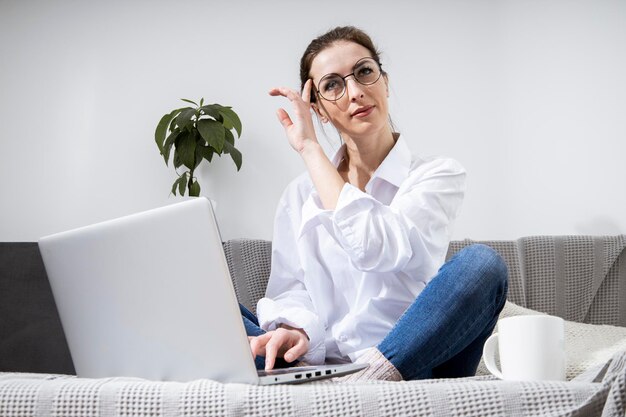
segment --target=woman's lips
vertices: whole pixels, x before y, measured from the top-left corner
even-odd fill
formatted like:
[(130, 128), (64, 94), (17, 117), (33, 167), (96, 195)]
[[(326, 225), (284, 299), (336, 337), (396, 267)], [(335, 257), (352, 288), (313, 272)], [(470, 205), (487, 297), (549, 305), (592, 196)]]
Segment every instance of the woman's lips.
[(352, 117), (365, 117), (367, 116), (373, 111), (374, 107), (375, 106), (365, 106), (365, 107), (358, 109), (352, 114)]

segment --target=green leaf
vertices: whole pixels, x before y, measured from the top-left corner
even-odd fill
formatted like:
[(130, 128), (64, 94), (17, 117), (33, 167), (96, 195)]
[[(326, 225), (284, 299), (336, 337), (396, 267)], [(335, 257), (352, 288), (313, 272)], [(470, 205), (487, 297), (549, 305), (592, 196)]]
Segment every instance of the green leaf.
[(198, 166), (199, 164), (202, 160), (202, 159), (206, 159), (209, 162), (211, 162), (214, 152), (212, 148), (208, 146), (199, 144), (197, 142), (196, 147), (196, 156)]
[(176, 144), (176, 149), (179, 155), (181, 161), (186, 167), (190, 169), (194, 169), (195, 165), (195, 152), (196, 142), (193, 135), (187, 134)]
[(191, 125), (193, 125), (193, 118), (196, 114), (196, 110), (188, 107), (182, 110), (181, 112), (177, 117), (177, 123), (178, 127), (181, 131), (187, 128)]
[(219, 111), (222, 106), (221, 106), (217, 104), (211, 104), (209, 105), (201, 106), (200, 109), (203, 113), (210, 116), (216, 120), (221, 121), (222, 118)]
[(204, 98), (201, 98), (200, 103), (200, 107), (203, 106), (204, 100)]
[(229, 143), (225, 142), (224, 146), (226, 154), (227, 153), (229, 153), (234, 162), (237, 167), (237, 171), (239, 171), (241, 167), (242, 163), (242, 153)]
[(179, 179), (179, 185), (178, 187), (179, 195), (184, 196), (186, 187), (187, 179), (187, 173), (184, 173)]
[(168, 130), (168, 126), (176, 113), (179, 111), (175, 110), (163, 116), (159, 122), (155, 131), (155, 140), (159, 149), (161, 154), (163, 154), (163, 144), (165, 140), (167, 131)]
[(229, 130), (234, 127), (237, 132), (239, 138), (241, 136), (242, 126), (240, 120), (238, 116), (231, 108), (227, 107), (223, 107), (219, 111), (220, 115), (222, 116), (224, 121), (224, 125)]
[[(234, 146), (234, 140), (235, 142), (234, 136), (230, 130), (225, 130), (225, 138), (226, 142), (227, 142)], [(228, 151), (225, 147), (224, 152), (227, 153), (228, 153)]]
[[(180, 191), (180, 186), (182, 182), (183, 186), (183, 190), (184, 192), (184, 188), (186, 181), (186, 173), (182, 174), (184, 175), (179, 176), (173, 184), (171, 191), (172, 194), (176, 195), (176, 190), (179, 189)], [(181, 191), (180, 196), (184, 195), (185, 194)]]
[(173, 160), (175, 169), (178, 169), (181, 165), (182, 167), (182, 161), (177, 150), (175, 150)]
[[(169, 126), (169, 130), (171, 131), (175, 130), (176, 126), (177, 119), (178, 118), (174, 117), (171, 122)], [(179, 111), (181, 110), (176, 110)]]
[(200, 188), (201, 190), (199, 183), (196, 181), (194, 181), (191, 186), (191, 187), (189, 191), (189, 196), (196, 197), (198, 197), (200, 194)]
[(220, 123), (214, 120), (206, 119), (202, 119), (198, 121), (197, 126), (198, 131), (203, 139), (211, 146), (213, 147), (218, 154), (221, 154), (224, 146), (225, 138), (225, 131), (224, 126)]
[(193, 101), (192, 101), (188, 99), (181, 98), (181, 100), (192, 104), (196, 106), (197, 108), (198, 104)]
[(168, 165), (171, 149), (171, 148), (175, 141), (177, 137), (181, 132), (177, 129), (174, 129), (167, 138), (162, 148), (162, 152), (161, 152), (164, 158), (166, 165)]
[(174, 161), (174, 165), (176, 169), (183, 165), (183, 161), (180, 156), (180, 151), (179, 149), (180, 145), (184, 138), (188, 137), (191, 133), (187, 131), (184, 131), (179, 133), (176, 137), (174, 142), (175, 148), (173, 160)]
[(200, 153), (200, 147), (204, 145), (204, 140), (197, 134), (194, 135), (194, 136), (196, 143), (195, 147), (194, 164), (194, 170), (199, 166), (202, 161), (203, 157)]

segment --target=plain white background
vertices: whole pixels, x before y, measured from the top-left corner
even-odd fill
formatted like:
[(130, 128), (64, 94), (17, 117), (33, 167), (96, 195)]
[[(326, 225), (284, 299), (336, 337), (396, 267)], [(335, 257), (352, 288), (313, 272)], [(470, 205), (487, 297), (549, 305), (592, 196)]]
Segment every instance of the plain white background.
[[(512, 239), (530, 235), (626, 233), (626, 47), (626, 1), (592, 0), (356, 1), (180, 1), (0, 1), (0, 241), (33, 241), (44, 235), (175, 202), (169, 191), (176, 176), (172, 167), (166, 167), (154, 142), (154, 128), (162, 115), (181, 105), (180, 98), (200, 99), (234, 107), (243, 121), (243, 135), (237, 147), (243, 152), (243, 169), (238, 173), (228, 156), (199, 171), (202, 194), (215, 199), (223, 238), (249, 237), (271, 239), (274, 210), (283, 188), (305, 168), (288, 145), (274, 112), (287, 101), (268, 96), (267, 91), (278, 84), (298, 88), (299, 58), (310, 40), (333, 26), (351, 24), (367, 30), (382, 51), (383, 64), (390, 76), (392, 118), (416, 155), (447, 155), (460, 161), (468, 170), (468, 187), (464, 206), (453, 236), (457, 239)], [(319, 137), (330, 153), (336, 145), (337, 135), (330, 129)]]

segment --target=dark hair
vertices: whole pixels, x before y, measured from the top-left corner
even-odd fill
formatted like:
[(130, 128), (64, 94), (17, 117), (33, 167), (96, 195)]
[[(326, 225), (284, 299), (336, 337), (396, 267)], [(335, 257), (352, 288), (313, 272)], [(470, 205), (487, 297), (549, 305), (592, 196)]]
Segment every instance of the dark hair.
[[(380, 60), (380, 53), (374, 45), (372, 39), (362, 30), (352, 26), (346, 26), (342, 27), (337, 27), (314, 39), (307, 47), (300, 61), (300, 68), (301, 90), (303, 89), (306, 82), (310, 77), (310, 71), (313, 60), (321, 51), (331, 46), (337, 42), (344, 41), (356, 43), (366, 48), (370, 52), (372, 57), (381, 67), (382, 74), (387, 75), (382, 68)], [(316, 101), (315, 95), (312, 90), (311, 95), (311, 103)]]

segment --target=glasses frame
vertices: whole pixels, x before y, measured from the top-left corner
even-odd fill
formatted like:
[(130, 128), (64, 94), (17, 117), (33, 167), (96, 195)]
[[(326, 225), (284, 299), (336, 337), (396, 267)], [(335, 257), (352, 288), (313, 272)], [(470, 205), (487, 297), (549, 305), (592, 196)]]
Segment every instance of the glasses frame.
[[(327, 101), (332, 102), (338, 101), (340, 99), (344, 96), (347, 90), (347, 84), (346, 79), (351, 76), (353, 76), (355, 81), (362, 85), (373, 85), (379, 80), (383, 73), (381, 64), (380, 64), (372, 57), (362, 57), (354, 64), (352, 72), (344, 76), (342, 76), (336, 73), (330, 73), (323, 76), (320, 80), (318, 84), (315, 88), (316, 95)], [(332, 76), (336, 76), (342, 79), (343, 83), (343, 91), (337, 98), (333, 99), (329, 99), (323, 96), (323, 95), (320, 91), (319, 86), (326, 78)], [(379, 73), (377, 79), (369, 83), (360, 82), (355, 73), (356, 69), (363, 60), (371, 60), (378, 67)]]

